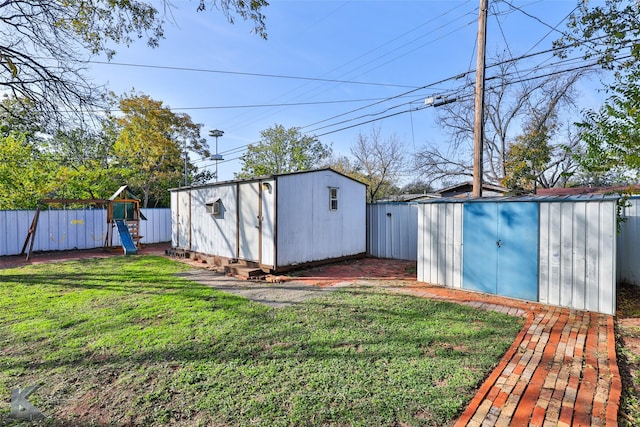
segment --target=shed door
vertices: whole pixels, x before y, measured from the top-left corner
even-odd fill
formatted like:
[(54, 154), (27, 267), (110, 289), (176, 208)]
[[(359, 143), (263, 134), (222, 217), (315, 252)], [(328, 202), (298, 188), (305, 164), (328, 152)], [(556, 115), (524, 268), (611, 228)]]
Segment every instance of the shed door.
[(491, 203), (465, 203), (463, 218), (463, 288), (532, 301), (538, 301), (538, 236), (539, 232), (538, 217), (538, 204), (530, 202)]
[(242, 183), (239, 187), (239, 258), (245, 260), (255, 262), (261, 262), (260, 257), (260, 193), (260, 182), (251, 182), (249, 183)]
[(186, 191), (176, 192), (177, 198), (177, 233), (176, 246), (181, 249), (191, 250), (191, 205), (190, 203), (191, 193)]

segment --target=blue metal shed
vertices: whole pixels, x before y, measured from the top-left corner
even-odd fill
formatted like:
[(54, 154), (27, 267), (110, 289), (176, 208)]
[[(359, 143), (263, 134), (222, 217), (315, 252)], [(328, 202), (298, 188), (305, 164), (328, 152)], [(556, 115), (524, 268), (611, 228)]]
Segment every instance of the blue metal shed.
[(556, 197), (503, 197), (472, 199), (440, 199), (420, 204), (418, 216), (418, 281), (488, 293), (566, 307), (614, 314), (616, 282), (616, 212), (618, 197), (601, 195)]

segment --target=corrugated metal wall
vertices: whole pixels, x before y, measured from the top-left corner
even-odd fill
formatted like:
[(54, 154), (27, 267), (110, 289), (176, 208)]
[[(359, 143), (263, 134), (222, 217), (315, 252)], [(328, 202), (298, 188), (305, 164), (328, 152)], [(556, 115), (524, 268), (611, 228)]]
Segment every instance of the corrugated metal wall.
[(432, 204), (423, 204), (419, 206), (418, 215), (417, 280), (423, 282), (460, 288), (462, 284), (462, 241), (463, 219), (463, 203), (434, 203)]
[[(180, 218), (180, 224), (179, 247), (201, 253), (212, 254), (232, 258), (237, 256), (236, 228), (237, 220), (237, 186), (233, 184), (222, 184), (217, 186), (197, 188), (172, 193), (180, 198), (178, 209), (178, 214)], [(214, 202), (221, 199), (221, 213), (216, 216), (207, 212), (205, 204)]]
[[(539, 233), (538, 267), (539, 302), (578, 309), (596, 311), (608, 314), (615, 314), (616, 274), (616, 201), (611, 199), (591, 200), (539, 201), (539, 230), (532, 231)], [(418, 281), (458, 288), (462, 287), (463, 202), (440, 203), (420, 204), (418, 218)]]
[[(277, 268), (310, 262), (366, 253), (366, 211), (365, 206), (366, 186), (331, 170), (320, 170), (282, 175), (261, 179), (225, 182), (189, 188), (172, 190), (172, 246), (209, 255), (261, 262), (262, 266)], [(224, 214), (216, 217), (206, 213), (206, 204), (219, 199), (223, 202)], [(330, 189), (338, 189), (338, 209), (330, 209)]]
[[(106, 218), (106, 209), (69, 209), (67, 210), (49, 210), (41, 211), (36, 232), (33, 250), (38, 251), (85, 249), (97, 248), (103, 246), (107, 229)], [(20, 211), (0, 211), (0, 256), (20, 254), (36, 210), (22, 210)], [(140, 233), (143, 237), (141, 243), (149, 243), (168, 242), (171, 238), (171, 230), (170, 209), (140, 209), (148, 220), (140, 222)], [(116, 232), (113, 241), (115, 245), (119, 245), (119, 238)]]
[[(261, 256), (261, 264), (269, 266), (274, 266), (275, 194), (275, 185), (273, 179), (242, 182), (229, 182), (214, 184), (171, 192), (172, 207), (172, 246), (204, 254), (219, 256), (232, 259), (237, 258), (257, 262)], [(206, 204), (221, 201), (221, 212), (217, 216), (207, 212)]]
[[(277, 176), (277, 266), (286, 266), (366, 253), (366, 186), (342, 175), (329, 170), (322, 170), (316, 172)], [(338, 188), (338, 210), (330, 210), (330, 188)]]
[(640, 202), (640, 198), (632, 198), (628, 200), (628, 206), (624, 207), (621, 213), (625, 220), (621, 225), (618, 237), (618, 250), (617, 255), (618, 271), (618, 280), (640, 286)]
[(140, 233), (142, 236), (141, 243), (146, 244), (166, 242), (171, 242), (171, 215), (170, 208), (141, 208), (141, 213), (148, 219), (145, 221), (140, 221)]
[(414, 203), (378, 203), (367, 205), (367, 255), (375, 257), (408, 260), (417, 260), (418, 222), (418, 205)]
[(540, 202), (539, 295), (539, 302), (582, 310), (595, 311), (613, 315), (616, 307), (616, 200), (605, 201), (573, 201), (549, 203)]

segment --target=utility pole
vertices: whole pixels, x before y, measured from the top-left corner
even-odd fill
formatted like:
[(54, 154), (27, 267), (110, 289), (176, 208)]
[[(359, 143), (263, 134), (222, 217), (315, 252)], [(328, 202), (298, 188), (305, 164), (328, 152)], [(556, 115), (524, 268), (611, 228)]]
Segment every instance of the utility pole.
[(478, 39), (477, 58), (476, 75), (475, 98), (474, 137), (474, 154), (473, 177), (473, 197), (482, 197), (483, 165), (483, 141), (484, 119), (484, 94), (485, 72), (486, 44), (487, 13), (488, 11), (488, 0), (480, 0), (478, 27)]

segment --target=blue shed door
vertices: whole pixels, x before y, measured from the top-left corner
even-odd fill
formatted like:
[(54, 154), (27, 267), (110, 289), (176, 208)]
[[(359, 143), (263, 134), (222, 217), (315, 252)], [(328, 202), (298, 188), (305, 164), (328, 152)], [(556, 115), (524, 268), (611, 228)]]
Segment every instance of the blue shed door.
[(532, 301), (538, 301), (538, 239), (539, 229), (538, 218), (539, 214), (537, 202), (512, 202), (508, 203), (476, 202), (465, 204), (463, 216), (463, 288)]

